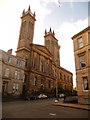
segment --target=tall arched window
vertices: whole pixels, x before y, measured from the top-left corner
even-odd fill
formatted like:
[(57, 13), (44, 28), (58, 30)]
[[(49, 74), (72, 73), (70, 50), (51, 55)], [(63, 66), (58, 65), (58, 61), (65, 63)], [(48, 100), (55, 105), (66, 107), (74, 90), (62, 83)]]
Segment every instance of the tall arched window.
[(62, 71), (60, 74), (60, 80), (62, 80)]
[(64, 82), (66, 82), (66, 75), (64, 75)]
[(44, 72), (44, 65), (42, 61), (41, 60), (40, 67), (40, 71)]
[(20, 38), (21, 39), (25, 38), (25, 33), (26, 21), (22, 23), (21, 31)]

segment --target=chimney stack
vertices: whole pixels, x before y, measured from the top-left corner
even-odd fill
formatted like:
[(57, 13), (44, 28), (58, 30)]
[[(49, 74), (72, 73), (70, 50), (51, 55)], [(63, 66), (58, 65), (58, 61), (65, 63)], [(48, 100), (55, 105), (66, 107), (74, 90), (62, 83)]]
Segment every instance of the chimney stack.
[(7, 52), (10, 54), (12, 54), (12, 49), (9, 49)]

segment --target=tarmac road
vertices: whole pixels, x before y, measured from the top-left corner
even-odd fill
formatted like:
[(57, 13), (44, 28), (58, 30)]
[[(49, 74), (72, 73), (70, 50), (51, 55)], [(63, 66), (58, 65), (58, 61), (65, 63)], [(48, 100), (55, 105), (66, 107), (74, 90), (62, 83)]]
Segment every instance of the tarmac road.
[(19, 101), (7, 102), (3, 102), (2, 113), (3, 118), (88, 118), (88, 111), (86, 110), (72, 108), (59, 106), (52, 106), (54, 105), (50, 104), (54, 102), (54, 99), (48, 99), (44, 100), (40, 100), (24, 101)]

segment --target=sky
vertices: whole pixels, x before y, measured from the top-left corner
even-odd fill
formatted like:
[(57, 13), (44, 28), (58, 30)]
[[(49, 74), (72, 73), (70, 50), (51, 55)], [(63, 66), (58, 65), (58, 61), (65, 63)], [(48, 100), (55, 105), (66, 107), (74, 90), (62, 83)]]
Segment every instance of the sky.
[(71, 38), (71, 37), (87, 27), (88, 25), (88, 1), (90, 0), (0, 0), (0, 49), (7, 51), (7, 50), (12, 48), (13, 49), (13, 53), (14, 55), (17, 48), (17, 46), (19, 35), (21, 21), (20, 17), (22, 16), (22, 12), (24, 8), (27, 12), (29, 5), (33, 14), (35, 10), (36, 16), (35, 28), (34, 35), (34, 43), (44, 45), (44, 34), (45, 28), (48, 32), (50, 28), (55, 31), (55, 36), (58, 40), (59, 45), (61, 46), (60, 51), (60, 61), (61, 67), (62, 67), (68, 70), (73, 73), (74, 85), (75, 87), (76, 85), (75, 66), (74, 56), (73, 47), (73, 42)]

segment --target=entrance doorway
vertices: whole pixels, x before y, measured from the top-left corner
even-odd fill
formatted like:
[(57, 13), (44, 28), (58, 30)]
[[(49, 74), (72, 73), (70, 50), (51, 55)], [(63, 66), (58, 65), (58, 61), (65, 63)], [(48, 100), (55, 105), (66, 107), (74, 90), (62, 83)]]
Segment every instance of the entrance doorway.
[(23, 98), (25, 96), (26, 92), (26, 85), (23, 85), (22, 94)]
[(3, 96), (7, 95), (8, 91), (8, 82), (3, 82), (2, 89), (2, 94)]

